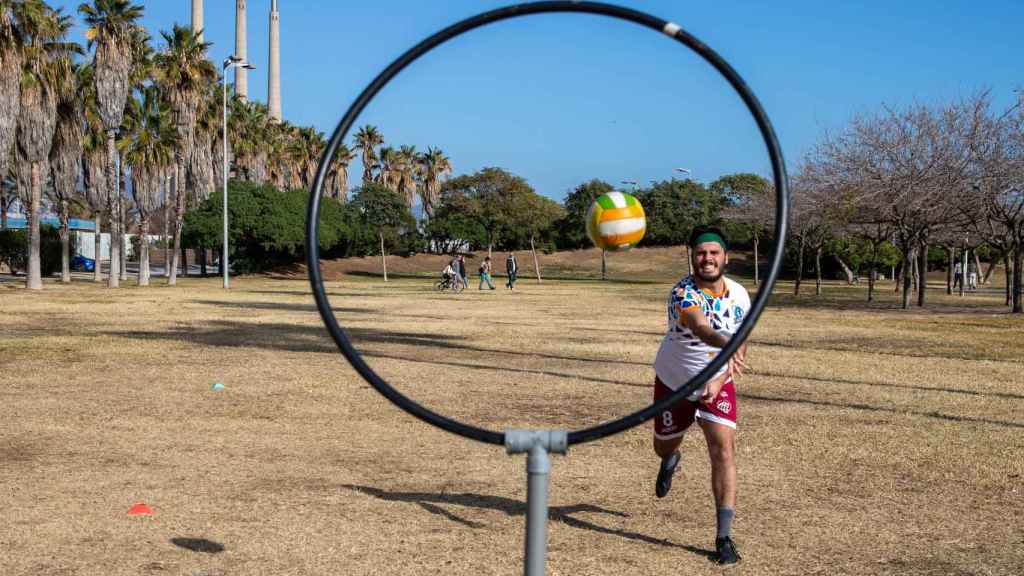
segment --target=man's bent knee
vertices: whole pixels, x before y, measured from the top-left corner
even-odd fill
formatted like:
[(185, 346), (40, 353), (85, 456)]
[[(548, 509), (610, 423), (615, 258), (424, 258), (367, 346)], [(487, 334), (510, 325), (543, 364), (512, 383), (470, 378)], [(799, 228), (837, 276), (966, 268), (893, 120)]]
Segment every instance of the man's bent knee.
[(681, 434), (679, 437), (668, 439), (660, 439), (656, 437), (653, 440), (653, 446), (654, 450), (659, 457), (664, 458), (669, 456), (677, 450), (682, 441), (683, 437)]

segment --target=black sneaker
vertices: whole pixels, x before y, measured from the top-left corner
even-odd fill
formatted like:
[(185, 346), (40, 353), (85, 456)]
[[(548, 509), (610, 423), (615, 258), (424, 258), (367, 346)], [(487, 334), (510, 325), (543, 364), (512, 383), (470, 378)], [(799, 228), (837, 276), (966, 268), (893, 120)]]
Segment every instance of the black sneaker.
[(717, 563), (721, 565), (727, 565), (736, 564), (741, 558), (731, 538), (727, 537), (716, 538)]
[(676, 468), (680, 460), (680, 453), (675, 450), (669, 457), (662, 459), (656, 483), (656, 496), (662, 499), (669, 491), (672, 484), (672, 478)]

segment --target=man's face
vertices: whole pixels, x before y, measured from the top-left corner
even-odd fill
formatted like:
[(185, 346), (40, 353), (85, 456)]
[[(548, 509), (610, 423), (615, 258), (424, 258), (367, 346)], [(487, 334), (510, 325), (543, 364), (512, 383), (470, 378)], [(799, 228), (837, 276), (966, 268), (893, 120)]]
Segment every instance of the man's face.
[(696, 276), (704, 282), (716, 282), (722, 276), (725, 266), (728, 262), (727, 254), (717, 242), (704, 242), (693, 248), (693, 262)]

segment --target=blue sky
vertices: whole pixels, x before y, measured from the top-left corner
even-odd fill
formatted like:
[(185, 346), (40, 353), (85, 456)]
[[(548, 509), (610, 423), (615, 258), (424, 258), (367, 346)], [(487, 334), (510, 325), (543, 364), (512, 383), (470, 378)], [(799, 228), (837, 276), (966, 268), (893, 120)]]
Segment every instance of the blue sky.
[[(722, 174), (741, 170), (769, 174), (768, 158), (751, 119), (724, 81), (677, 42), (631, 24), (592, 16), (552, 15), (511, 20), (473, 32), (434, 51), (405, 71), (374, 100), (359, 122), (377, 125), (390, 145), (439, 146), (450, 156), (457, 174), (497, 165), (524, 177), (540, 192), (558, 200), (580, 182), (596, 177), (613, 183), (670, 179), (676, 166), (691, 169), (695, 178), (708, 183)], [(705, 3), (637, 0), (620, 3), (678, 23), (726, 57), (752, 87), (774, 122), (791, 170), (824, 130), (841, 128), (852, 114), (875, 111), (881, 103), (941, 102), (966, 96), (982, 88), (991, 89), (997, 111), (1015, 103), (1014, 89), (1024, 88), (1024, 53), (1019, 40), (1019, 24), (1024, 21), (1024, 2), (813, 2), (809, 1)], [(322, 0), (280, 0), (283, 114), (292, 124), (311, 125), (329, 134), (353, 99), (377, 73), (407, 48), (447, 24), (508, 2), (489, 0), (339, 2)], [(250, 98), (266, 101), (268, 0), (248, 0), (249, 58), (258, 68), (250, 73)], [(234, 50), (234, 1), (206, 0), (205, 35), (217, 63)], [(144, 23), (153, 33), (190, 20), (190, 0), (153, 0), (146, 2)], [(353, 183), (362, 171), (357, 161), (352, 167)], [(72, 13), (78, 2), (59, 3)]]

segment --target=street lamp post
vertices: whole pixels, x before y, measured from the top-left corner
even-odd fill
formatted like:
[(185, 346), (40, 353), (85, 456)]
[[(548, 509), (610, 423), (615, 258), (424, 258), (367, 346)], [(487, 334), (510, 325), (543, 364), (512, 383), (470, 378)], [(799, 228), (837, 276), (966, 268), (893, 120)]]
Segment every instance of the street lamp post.
[(222, 129), (223, 151), (223, 236), (221, 264), (223, 279), (223, 288), (228, 290), (229, 286), (228, 226), (228, 171), (229, 167), (228, 156), (227, 117), (227, 75), (230, 68), (241, 67), (247, 69), (254, 69), (255, 67), (238, 56), (232, 56), (224, 60), (222, 81), (223, 89), (223, 124)]

